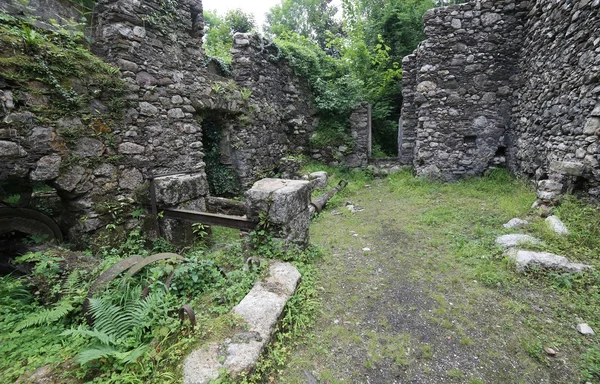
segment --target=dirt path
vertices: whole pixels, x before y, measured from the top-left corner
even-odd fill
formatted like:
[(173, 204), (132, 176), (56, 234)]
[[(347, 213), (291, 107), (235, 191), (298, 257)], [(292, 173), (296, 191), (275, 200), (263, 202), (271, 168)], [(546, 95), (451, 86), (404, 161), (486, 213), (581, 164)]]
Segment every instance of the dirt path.
[(327, 255), (319, 265), (318, 287), (323, 307), (313, 330), (294, 351), (292, 360), (276, 382), (287, 383), (568, 383), (579, 381), (576, 350), (562, 350), (557, 357), (547, 357), (542, 346), (552, 345), (556, 348), (565, 338), (576, 337), (567, 314), (551, 310), (550, 306), (558, 305), (555, 292), (514, 273), (493, 246), (493, 238), (503, 230), (501, 224), (520, 211), (526, 212), (533, 196), (525, 194), (524, 201), (511, 201), (510, 193), (499, 200), (488, 193), (463, 187), (417, 188), (404, 194), (388, 180), (378, 180), (348, 199), (365, 211), (353, 213), (342, 207), (326, 212), (312, 224), (312, 241), (322, 247)]

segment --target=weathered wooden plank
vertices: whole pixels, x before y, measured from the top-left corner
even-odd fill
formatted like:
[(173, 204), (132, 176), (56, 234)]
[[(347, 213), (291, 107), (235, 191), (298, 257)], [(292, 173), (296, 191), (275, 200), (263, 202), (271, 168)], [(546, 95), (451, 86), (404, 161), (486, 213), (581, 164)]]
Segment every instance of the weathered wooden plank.
[(243, 216), (235, 216), (211, 213), (168, 208), (170, 209), (162, 209), (163, 217), (187, 221), (194, 222), (198, 222), (203, 224), (220, 226), (250, 231), (256, 228), (257, 223)]

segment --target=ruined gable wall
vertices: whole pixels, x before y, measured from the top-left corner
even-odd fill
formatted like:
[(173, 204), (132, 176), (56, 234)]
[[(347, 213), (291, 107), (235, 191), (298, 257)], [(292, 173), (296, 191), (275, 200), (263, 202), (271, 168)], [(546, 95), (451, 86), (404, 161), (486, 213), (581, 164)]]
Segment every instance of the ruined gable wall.
[(316, 111), (312, 103), (313, 98), (308, 82), (297, 76), (274, 44), (255, 34), (235, 34), (233, 46), (232, 76), (235, 82), (241, 87), (251, 91), (244, 113), (246, 117), (238, 122), (230, 134), (232, 145), (232, 158), (243, 185), (248, 188), (256, 179), (257, 174), (280, 173), (280, 160), (284, 157), (308, 152), (308, 141), (317, 124)]
[(534, 2), (527, 16), (525, 26), (525, 37), (519, 63), (520, 76), (523, 82), (515, 94), (513, 111), (514, 137), (510, 150), (509, 165), (514, 172), (537, 180), (550, 178), (559, 183), (541, 182), (540, 197), (552, 199), (552, 193), (578, 188), (596, 198), (600, 198), (600, 168), (598, 164), (599, 155), (600, 113), (600, 1), (558, 1), (539, 0)]
[(523, 9), (512, 0), (460, 4), (456, 6), (436, 8), (428, 11), (424, 16), (424, 28), (427, 39), (420, 44), (414, 55), (406, 60), (403, 85), (405, 97), (410, 101), (403, 109), (404, 132), (416, 131), (416, 140), (414, 148), (414, 164), (417, 174), (451, 180), (461, 176), (481, 174), (490, 164), (501, 159), (495, 158), (505, 146), (505, 135), (510, 123), (511, 100), (521, 39)]

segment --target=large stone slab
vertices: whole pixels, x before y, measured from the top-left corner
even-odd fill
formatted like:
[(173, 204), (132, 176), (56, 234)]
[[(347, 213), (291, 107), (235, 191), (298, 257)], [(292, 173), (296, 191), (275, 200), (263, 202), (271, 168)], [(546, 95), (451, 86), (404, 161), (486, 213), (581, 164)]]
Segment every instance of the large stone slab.
[(504, 248), (509, 248), (514, 247), (525, 244), (539, 244), (540, 242), (538, 239), (528, 235), (518, 234), (510, 234), (506, 235), (499, 236), (496, 240), (496, 244)]
[(233, 340), (229, 340), (221, 343), (213, 343), (191, 353), (186, 359), (183, 366), (184, 384), (205, 384), (219, 377), (219, 371), (225, 369), (230, 375), (234, 376), (252, 369), (256, 363), (263, 349), (270, 340), (280, 316), (288, 299), (293, 295), (301, 276), (297, 269), (289, 263), (273, 262), (269, 269), (269, 276), (258, 282), (240, 303), (233, 308), (233, 312), (243, 318), (248, 323), (248, 330), (235, 336)]
[(566, 272), (579, 273), (583, 272), (584, 270), (592, 268), (591, 266), (583, 264), (570, 262), (566, 257), (561, 256), (545, 252), (537, 252), (514, 249), (510, 249), (504, 254), (515, 261), (518, 271), (521, 272), (531, 268), (538, 268), (562, 271)]

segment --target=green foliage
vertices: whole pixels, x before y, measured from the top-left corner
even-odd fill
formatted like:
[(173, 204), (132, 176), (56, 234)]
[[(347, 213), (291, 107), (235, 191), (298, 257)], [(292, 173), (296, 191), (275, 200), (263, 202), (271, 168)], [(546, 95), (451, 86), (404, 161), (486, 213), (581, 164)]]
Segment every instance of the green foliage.
[(227, 12), (224, 16), (220, 16), (216, 11), (204, 11), (204, 17), (206, 29), (204, 47), (208, 56), (217, 58), (226, 65), (230, 65), (232, 60), (232, 56), (230, 51), (232, 47), (233, 35), (238, 32), (243, 33), (247, 33), (255, 30), (256, 26), (253, 14), (246, 13), (239, 9), (234, 9)]
[(278, 47), (299, 76), (307, 79), (313, 90), (316, 105), (323, 115), (342, 117), (360, 102), (365, 101), (372, 104), (373, 141), (388, 157), (397, 153), (397, 125), (401, 103), (401, 59), (412, 51), (423, 38), (421, 21), (423, 13), (434, 5), (430, 0), (396, 0), (392, 1), (372, 0), (347, 0), (342, 2), (344, 19), (341, 27), (333, 17), (335, 9), (327, 0), (304, 0), (299, 2), (285, 0), (268, 13), (266, 30), (274, 36)]
[(595, 381), (600, 380), (600, 346), (594, 345), (588, 349), (582, 357), (582, 373), (584, 381)]
[[(212, 195), (219, 196), (233, 197), (239, 194), (240, 190), (239, 180), (234, 170), (231, 166), (222, 163), (220, 147), (221, 133), (220, 120), (216, 119), (206, 118), (203, 124), (203, 139), (205, 154), (206, 171), (210, 189)], [(213, 92), (218, 85), (219, 92), (224, 92), (228, 86), (215, 83), (213, 86)]]
[(319, 123), (315, 132), (310, 138), (310, 143), (311, 147), (320, 149), (335, 146), (344, 145), (350, 148), (353, 144), (347, 124), (348, 120), (348, 114), (325, 114), (319, 119)]
[[(54, 30), (37, 29), (33, 24), (0, 12), (0, 53), (0, 76), (15, 86), (40, 97), (44, 106), (37, 114), (41, 118), (55, 119), (61, 116), (76, 113), (87, 121), (89, 115), (95, 115), (95, 121), (101, 116), (95, 111), (79, 110), (87, 105), (94, 99), (100, 100), (109, 107), (110, 111), (102, 115), (106, 123), (111, 124), (111, 119), (119, 116), (125, 105), (123, 96), (125, 91), (124, 82), (117, 76), (118, 70), (104, 62), (89, 52), (82, 29), (77, 25), (67, 28), (57, 23), (53, 23)], [(75, 84), (82, 85), (75, 88)]]
[(74, 308), (72, 304), (67, 300), (60, 301), (51, 308), (45, 308), (32, 314), (20, 322), (15, 326), (14, 331), (19, 331), (23, 329), (44, 324), (51, 324), (63, 318), (71, 312)]
[[(151, 292), (145, 299), (127, 297), (123, 304), (114, 304), (113, 300), (104, 298), (90, 299), (90, 311), (94, 320), (94, 328), (90, 330), (83, 326), (63, 332), (62, 336), (83, 336), (91, 339), (97, 344), (85, 349), (79, 353), (77, 360), (82, 365), (98, 359), (108, 359), (120, 365), (125, 365), (133, 363), (148, 351), (150, 339), (148, 335), (153, 326), (157, 324), (158, 318), (174, 308), (168, 302), (167, 295), (162, 291)], [(133, 290), (138, 294), (141, 292)]]
[(264, 28), (266, 33), (271, 36), (280, 36), (286, 32), (292, 32), (317, 43), (321, 49), (327, 50), (327, 42), (331, 34), (341, 34), (341, 23), (334, 18), (338, 10), (335, 6), (331, 5), (331, 0), (284, 0), (279, 4), (274, 6), (266, 15), (267, 23)]

